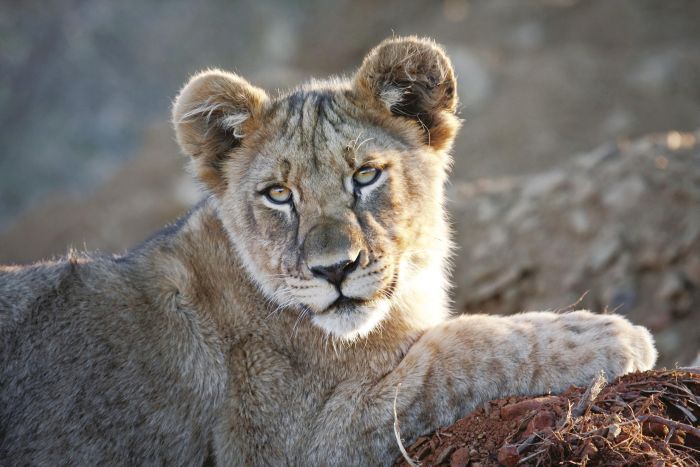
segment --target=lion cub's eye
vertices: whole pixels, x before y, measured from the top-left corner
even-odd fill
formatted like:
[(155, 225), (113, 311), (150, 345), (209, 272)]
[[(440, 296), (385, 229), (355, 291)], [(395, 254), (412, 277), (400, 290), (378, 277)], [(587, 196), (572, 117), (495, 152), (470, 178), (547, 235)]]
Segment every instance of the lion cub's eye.
[(285, 204), (291, 201), (292, 193), (290, 189), (286, 187), (280, 185), (276, 185), (267, 189), (264, 194), (270, 201), (276, 204)]
[(381, 173), (381, 170), (374, 167), (366, 166), (362, 167), (355, 172), (353, 176), (353, 181), (355, 185), (361, 187), (369, 185), (375, 182), (379, 177)]

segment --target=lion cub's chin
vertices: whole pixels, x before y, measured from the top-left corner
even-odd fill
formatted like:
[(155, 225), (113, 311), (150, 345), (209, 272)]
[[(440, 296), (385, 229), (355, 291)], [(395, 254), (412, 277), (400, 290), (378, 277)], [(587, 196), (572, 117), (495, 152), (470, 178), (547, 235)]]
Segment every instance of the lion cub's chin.
[(371, 331), (378, 327), (380, 323), (389, 313), (391, 305), (389, 299), (381, 299), (368, 304), (358, 305), (351, 308), (336, 309), (332, 309), (326, 312), (312, 315), (312, 322), (319, 327), (331, 335), (345, 341), (350, 341), (367, 336)]

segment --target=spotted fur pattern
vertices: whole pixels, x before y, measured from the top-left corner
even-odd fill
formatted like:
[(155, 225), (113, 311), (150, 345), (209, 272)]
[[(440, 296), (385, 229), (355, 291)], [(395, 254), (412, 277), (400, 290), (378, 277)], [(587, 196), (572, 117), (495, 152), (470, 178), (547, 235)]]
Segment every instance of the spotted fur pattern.
[[(208, 458), (222, 465), (388, 464), (399, 452), (393, 433), (393, 400), (405, 441), (452, 421), (488, 399), (509, 394), (537, 394), (587, 382), (603, 369), (610, 377), (653, 366), (656, 356), (650, 333), (618, 316), (577, 312), (560, 314), (543, 312), (504, 317), (478, 315), (449, 318), (445, 295), (445, 264), (450, 245), (442, 192), (450, 164), (449, 150), (458, 127), (455, 73), (441, 48), (427, 39), (393, 38), (373, 49), (352, 78), (311, 83), (273, 98), (234, 74), (213, 70), (194, 76), (177, 97), (172, 114), (177, 138), (210, 195), (185, 218), (123, 256), (73, 255), (61, 261), (0, 269), (0, 464), (143, 464), (198, 465)], [(366, 187), (352, 181), (357, 169), (372, 166), (380, 174)], [(265, 194), (271, 186), (283, 186), (292, 194), (288, 203), (278, 203)], [(318, 273), (343, 264), (342, 281)]]

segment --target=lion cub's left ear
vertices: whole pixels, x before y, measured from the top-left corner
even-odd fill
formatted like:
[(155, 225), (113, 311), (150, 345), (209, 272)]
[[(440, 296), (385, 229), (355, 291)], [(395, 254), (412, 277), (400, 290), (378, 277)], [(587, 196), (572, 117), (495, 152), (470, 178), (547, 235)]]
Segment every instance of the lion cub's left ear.
[(264, 91), (252, 85), (237, 75), (217, 70), (209, 70), (196, 75), (183, 87), (175, 101), (172, 112), (172, 118), (178, 142), (183, 151), (192, 158), (198, 178), (215, 193), (220, 194), (226, 188), (226, 181), (223, 175), (223, 163), (232, 153), (257, 126), (268, 98)]
[(387, 39), (374, 48), (365, 58), (355, 77), (355, 88), (362, 99), (374, 103), (377, 109), (395, 117), (403, 118), (414, 123), (422, 135), (424, 142), (438, 150), (449, 149), (460, 125), (459, 119), (455, 115), (458, 101), (456, 90), (456, 82), (452, 65), (442, 48), (431, 40), (413, 37)]

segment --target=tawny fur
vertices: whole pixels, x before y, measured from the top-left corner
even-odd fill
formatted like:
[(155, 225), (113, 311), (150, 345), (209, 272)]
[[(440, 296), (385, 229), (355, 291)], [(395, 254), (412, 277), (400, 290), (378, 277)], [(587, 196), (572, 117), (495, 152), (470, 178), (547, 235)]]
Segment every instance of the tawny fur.
[[(450, 164), (449, 150), (458, 127), (454, 72), (442, 49), (427, 39), (394, 38), (372, 50), (353, 79), (313, 83), (274, 98), (235, 75), (214, 70), (194, 76), (174, 104), (173, 120), (178, 140), (211, 195), (182, 220), (121, 257), (74, 256), (61, 261), (0, 269), (0, 464), (143, 464), (198, 465), (208, 457), (221, 465), (364, 465), (389, 463), (399, 453), (393, 431), (393, 403), (398, 387), (397, 413), (405, 442), (456, 419), (488, 399), (513, 394), (538, 394), (588, 382), (603, 369), (609, 377), (652, 367), (657, 356), (650, 333), (620, 317), (580, 311), (561, 314), (541, 312), (505, 317), (478, 315), (450, 318), (446, 302), (445, 262), (450, 245), (442, 191)], [(356, 265), (340, 285), (332, 286), (313, 269), (347, 261)], [(373, 185), (359, 188), (352, 180), (354, 171), (369, 164), (382, 170)], [(271, 183), (291, 189), (291, 203), (275, 204), (264, 195)], [(353, 300), (343, 305), (334, 302), (341, 294)]]

